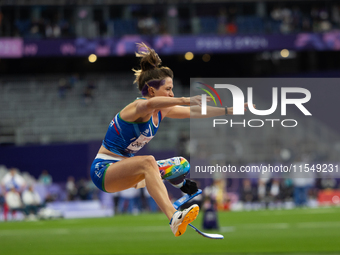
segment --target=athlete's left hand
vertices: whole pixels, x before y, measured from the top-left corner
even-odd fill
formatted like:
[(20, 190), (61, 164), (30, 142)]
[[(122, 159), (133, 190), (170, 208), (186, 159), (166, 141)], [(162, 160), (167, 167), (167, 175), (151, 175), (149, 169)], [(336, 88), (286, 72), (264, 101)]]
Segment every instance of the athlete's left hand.
[[(228, 114), (229, 115), (233, 115), (233, 107), (229, 107), (227, 108)], [(248, 107), (248, 103), (245, 103), (244, 106), (244, 111), (246, 111)], [(256, 108), (256, 106), (257, 105), (253, 104), (254, 108)]]
[[(195, 95), (197, 96), (190, 97), (190, 104), (191, 106), (196, 105), (202, 106), (200, 105), (202, 105), (202, 96), (200, 95)], [(207, 96), (206, 98), (206, 102), (209, 102), (213, 100), (210, 96)]]

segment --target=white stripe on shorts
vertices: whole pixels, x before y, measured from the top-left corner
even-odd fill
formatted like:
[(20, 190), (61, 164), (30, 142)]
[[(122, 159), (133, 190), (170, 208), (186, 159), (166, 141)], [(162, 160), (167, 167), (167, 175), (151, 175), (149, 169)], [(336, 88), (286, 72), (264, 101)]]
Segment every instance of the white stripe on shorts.
[(98, 159), (111, 160), (115, 160), (119, 161), (125, 158), (121, 157), (117, 157), (111, 156), (106, 154), (98, 153), (96, 157), (94, 158), (96, 159), (100, 158)]

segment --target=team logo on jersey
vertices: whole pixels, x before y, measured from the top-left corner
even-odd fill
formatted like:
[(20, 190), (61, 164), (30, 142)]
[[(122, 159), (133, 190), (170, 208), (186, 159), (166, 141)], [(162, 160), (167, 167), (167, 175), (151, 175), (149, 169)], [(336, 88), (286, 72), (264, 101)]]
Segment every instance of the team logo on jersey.
[(150, 130), (148, 129), (146, 129), (142, 134), (146, 136), (149, 134)]

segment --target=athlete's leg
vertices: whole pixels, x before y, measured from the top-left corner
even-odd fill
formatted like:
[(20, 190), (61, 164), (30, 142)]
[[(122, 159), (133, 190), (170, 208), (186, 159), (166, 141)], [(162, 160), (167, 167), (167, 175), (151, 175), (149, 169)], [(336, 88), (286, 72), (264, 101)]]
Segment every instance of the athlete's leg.
[(135, 185), (144, 179), (145, 179), (146, 187), (149, 193), (157, 203), (161, 210), (165, 213), (169, 220), (176, 211), (173, 206), (169, 199), (167, 190), (160, 176), (159, 169), (157, 165), (156, 161), (153, 156), (136, 156), (131, 158), (127, 158), (115, 163), (110, 165), (106, 171), (105, 176), (104, 184), (106, 192), (116, 192), (137, 186)]
[[(164, 179), (177, 188), (181, 188), (182, 187), (184, 183), (185, 177), (189, 172), (190, 168), (190, 164), (189, 163), (185, 158), (181, 157), (174, 157), (168, 159), (156, 161), (162, 179)], [(135, 187), (137, 189), (145, 187), (145, 180), (140, 181)]]

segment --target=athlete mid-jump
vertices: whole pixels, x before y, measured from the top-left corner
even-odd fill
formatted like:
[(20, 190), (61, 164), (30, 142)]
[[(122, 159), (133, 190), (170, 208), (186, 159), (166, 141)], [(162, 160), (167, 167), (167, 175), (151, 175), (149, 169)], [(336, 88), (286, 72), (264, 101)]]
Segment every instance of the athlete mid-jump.
[[(196, 183), (183, 178), (189, 171), (189, 164), (187, 160), (181, 157), (177, 157), (166, 160), (156, 161), (153, 156), (133, 156), (154, 137), (164, 117), (180, 119), (187, 118), (202, 118), (200, 106), (201, 102), (201, 96), (187, 97), (174, 97), (173, 88), (173, 71), (167, 67), (160, 66), (161, 61), (157, 53), (142, 43), (138, 45), (137, 57), (141, 57), (140, 70), (135, 70), (136, 82), (142, 95), (126, 106), (114, 117), (109, 126), (108, 130), (91, 168), (91, 178), (98, 188), (107, 192), (116, 192), (133, 187), (139, 188), (145, 186), (152, 197), (170, 221), (170, 226), (175, 236), (181, 236), (186, 230), (187, 225), (197, 218), (199, 208), (196, 204), (183, 211), (176, 211), (169, 199), (167, 191), (162, 179), (166, 179), (184, 192), (191, 194), (197, 191)], [(233, 108), (213, 107), (207, 106), (207, 114), (203, 117), (211, 117), (223, 115), (233, 113)], [(208, 96), (207, 101), (212, 100)]]

